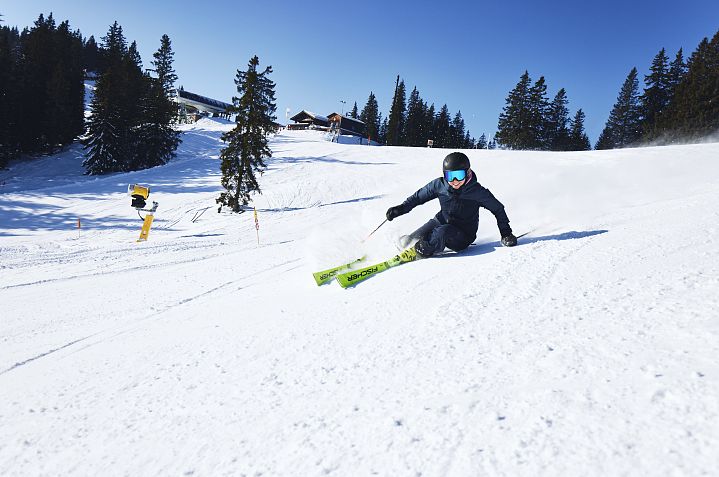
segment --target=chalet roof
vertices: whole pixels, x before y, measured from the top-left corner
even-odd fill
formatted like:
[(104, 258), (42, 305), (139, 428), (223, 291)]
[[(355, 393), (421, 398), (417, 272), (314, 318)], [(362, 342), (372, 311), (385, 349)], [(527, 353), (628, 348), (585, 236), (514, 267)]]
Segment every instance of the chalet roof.
[(361, 120), (344, 115), (340, 115), (339, 113), (334, 112), (329, 115), (328, 114), (328, 118), (333, 118), (337, 116), (341, 116), (343, 121), (353, 122), (358, 124), (359, 125), (364, 125), (365, 123)]
[(308, 118), (317, 120), (325, 122), (329, 121), (327, 117), (310, 112), (310, 111), (303, 110), (298, 113), (292, 117), (290, 119), (296, 122), (300, 122)]

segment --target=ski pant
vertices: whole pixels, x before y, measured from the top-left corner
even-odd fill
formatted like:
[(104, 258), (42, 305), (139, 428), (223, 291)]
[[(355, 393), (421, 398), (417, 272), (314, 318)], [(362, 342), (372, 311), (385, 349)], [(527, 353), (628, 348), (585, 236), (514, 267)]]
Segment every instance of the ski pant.
[(466, 249), (474, 240), (461, 230), (452, 224), (441, 224), (437, 219), (433, 218), (409, 236), (420, 240), (424, 240), (428, 246), (423, 248), (432, 254), (442, 252), (446, 247), (454, 251), (460, 251)]

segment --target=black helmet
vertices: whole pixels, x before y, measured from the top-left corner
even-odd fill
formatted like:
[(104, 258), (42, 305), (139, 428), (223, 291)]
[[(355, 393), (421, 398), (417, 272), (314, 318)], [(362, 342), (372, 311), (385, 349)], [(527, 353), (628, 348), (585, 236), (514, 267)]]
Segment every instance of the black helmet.
[(445, 157), (443, 163), (443, 171), (462, 170), (466, 171), (470, 169), (470, 162), (468, 157), (464, 153), (460, 152), (452, 152)]

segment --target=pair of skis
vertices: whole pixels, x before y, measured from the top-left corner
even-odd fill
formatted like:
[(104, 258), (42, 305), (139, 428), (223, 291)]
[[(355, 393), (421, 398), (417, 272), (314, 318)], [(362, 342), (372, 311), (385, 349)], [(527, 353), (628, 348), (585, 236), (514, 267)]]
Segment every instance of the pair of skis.
[[(326, 284), (336, 278), (339, 283), (343, 288), (347, 288), (365, 280), (370, 277), (394, 267), (405, 263), (414, 261), (418, 258), (414, 247), (409, 247), (393, 257), (383, 262), (357, 269), (352, 268), (357, 264), (366, 260), (366, 255), (354, 261), (332, 268), (323, 271), (312, 273), (318, 286)], [(519, 239), (529, 234), (535, 230), (533, 229), (515, 237)]]
[(322, 285), (331, 281), (336, 278), (342, 288), (347, 288), (367, 279), (372, 276), (404, 263), (415, 261), (417, 259), (417, 255), (413, 247), (409, 247), (388, 260), (372, 265), (357, 269), (351, 268), (355, 265), (366, 260), (366, 255), (354, 261), (323, 271), (312, 273), (318, 285)]

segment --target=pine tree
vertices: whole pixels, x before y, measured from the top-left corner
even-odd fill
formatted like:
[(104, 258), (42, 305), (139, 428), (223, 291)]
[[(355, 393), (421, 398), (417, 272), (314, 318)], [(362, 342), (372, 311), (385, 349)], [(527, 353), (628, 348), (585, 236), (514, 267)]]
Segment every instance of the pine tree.
[(515, 87), (508, 95), (505, 106), (499, 118), (498, 127), (495, 137), (497, 143), (509, 149), (529, 149), (535, 142), (533, 134), (530, 128), (530, 88), (531, 80), (526, 70)]
[(433, 102), (429, 107), (425, 109), (423, 121), (424, 123), (422, 128), (425, 133), (425, 141), (422, 146), (426, 146), (427, 144), (426, 140), (434, 140), (435, 136), (434, 124), (435, 122), (435, 107)]
[(450, 122), (450, 116), (447, 105), (444, 104), (435, 118), (433, 127), (434, 135), (434, 147), (447, 148), (451, 147)]
[(471, 136), (469, 131), (468, 130), (465, 134), (462, 148), (469, 149), (474, 149), (476, 145), (476, 143), (475, 139)]
[(488, 144), (487, 141), (486, 135), (483, 133), (477, 142), (476, 147), (478, 149), (486, 149)]
[(49, 99), (47, 83), (53, 76), (54, 56), (55, 52), (53, 42), (56, 26), (52, 13), (46, 18), (41, 13), (34, 23), (34, 27), (21, 36), (23, 58), (22, 59), (20, 83), (21, 92), (20, 102), (23, 106), (18, 115), (20, 148), (23, 152), (36, 153), (48, 150), (51, 120), (47, 115)]
[(570, 134), (568, 128), (569, 118), (568, 101), (565, 89), (561, 88), (557, 93), (552, 101), (549, 105), (547, 112), (547, 119), (545, 124), (547, 149), (554, 151), (562, 151), (571, 150), (570, 139), (569, 141)]
[[(386, 138), (387, 134), (388, 124), (387, 118), (383, 118), (378, 132), (378, 143), (386, 145)], [(380, 113), (380, 117), (381, 119), (381, 115)]]
[(92, 72), (96, 73), (99, 71), (100, 59), (100, 52), (94, 36), (91, 35), (83, 44), (83, 55), (82, 60), (84, 69), (88, 72)]
[(102, 57), (103, 73), (97, 78), (95, 91), (90, 108), (91, 113), (87, 123), (87, 134), (83, 142), (86, 152), (86, 158), (83, 164), (87, 174), (95, 175), (113, 172), (131, 170), (135, 156), (135, 138), (133, 128), (138, 120), (136, 112), (140, 97), (140, 89), (142, 73), (138, 66), (139, 58), (136, 49), (129, 50), (121, 28), (116, 21), (103, 39)]
[(640, 98), (641, 104), (641, 115), (642, 113), (641, 127), (645, 138), (649, 138), (655, 129), (657, 117), (663, 112), (668, 105), (671, 98), (671, 87), (670, 83), (668, 59), (663, 47), (653, 60), (650, 69), (651, 73), (644, 78), (645, 86), (644, 92)]
[[(378, 104), (375, 95), (371, 91), (365, 106), (360, 114), (360, 118), (365, 124), (367, 137), (371, 140), (378, 141), (379, 137), (378, 135), (381, 122)], [(388, 122), (387, 140), (388, 142), (390, 133), (389, 128), (389, 124)]]
[(402, 145), (403, 141), (406, 116), (406, 91), (404, 81), (397, 76), (395, 91), (389, 114), (387, 136), (387, 145)]
[(580, 108), (576, 113), (574, 117), (570, 122), (569, 143), (569, 150), (578, 151), (585, 151), (591, 149), (591, 145), (588, 137), (585, 132), (584, 122), (585, 120), (585, 114)]
[(53, 64), (50, 77), (47, 83), (48, 98), (47, 107), (44, 119), (47, 150), (52, 153), (58, 147), (66, 146), (74, 141), (84, 130), (84, 92), (82, 58), (82, 40), (79, 32), (70, 32), (69, 22), (65, 21), (55, 30), (53, 42), (54, 49)]
[(265, 159), (271, 157), (271, 151), (268, 145), (268, 135), (275, 131), (276, 109), (274, 83), (269, 78), (273, 68), (269, 65), (262, 73), (258, 72), (259, 59), (256, 55), (249, 60), (247, 72), (237, 71), (235, 82), (239, 96), (233, 98), (232, 112), (236, 114), (236, 127), (222, 135), (222, 140), (229, 144), (222, 150), (220, 156), (221, 160), (222, 186), (226, 189), (216, 201), (220, 206), (219, 210), (224, 206), (230, 207), (233, 212), (239, 212), (250, 200), (250, 194), (254, 192), (261, 193), (255, 173), (262, 173), (266, 167)]
[(524, 149), (535, 150), (547, 150), (549, 147), (549, 141), (547, 129), (547, 120), (549, 108), (549, 102), (546, 94), (547, 88), (545, 79), (542, 75), (532, 87), (529, 92), (529, 115), (527, 127), (528, 131), (527, 139), (530, 140)]
[(719, 30), (710, 41), (706, 38), (702, 40), (688, 62), (686, 74), (681, 82), (677, 85), (673, 99), (665, 114), (661, 116), (658, 122), (659, 127), (675, 139), (686, 140), (698, 139), (719, 130)]
[(141, 102), (141, 116), (143, 120), (139, 125), (137, 134), (138, 142), (136, 164), (135, 169), (142, 169), (165, 164), (175, 157), (175, 152), (180, 142), (179, 133), (173, 126), (177, 119), (177, 107), (172, 98), (177, 77), (172, 66), (174, 53), (171, 48), (171, 41), (167, 35), (163, 35), (161, 39), (161, 46), (153, 55), (153, 65), (157, 78), (146, 77), (146, 96)]
[(687, 71), (687, 66), (683, 58), (683, 50), (681, 47), (677, 53), (674, 60), (670, 64), (668, 75), (669, 90), (670, 92), (669, 103), (673, 100), (678, 85), (682, 82), (686, 75)]
[(2, 26), (0, 30), (0, 148), (0, 169), (6, 167), (9, 161), (16, 158), (19, 150), (18, 127), (17, 116), (20, 93), (20, 88), (18, 79), (19, 71), (19, 62), (15, 52), (15, 47), (19, 42), (19, 34), (16, 29), (12, 29)]
[(355, 100), (354, 105), (349, 116), (355, 119), (359, 119), (359, 116), (358, 109), (356, 101)]
[(621, 89), (613, 109), (596, 145), (596, 149), (609, 149), (625, 147), (636, 142), (640, 138), (641, 117), (638, 88), (637, 69), (633, 68), (627, 77)]
[(418, 88), (414, 87), (407, 104), (407, 117), (405, 129), (405, 140), (404, 145), (417, 147), (426, 145), (425, 118), (425, 106), (419, 95)]
[(465, 125), (460, 110), (455, 115), (450, 126), (450, 135), (449, 148), (459, 149), (464, 147), (465, 131)]

